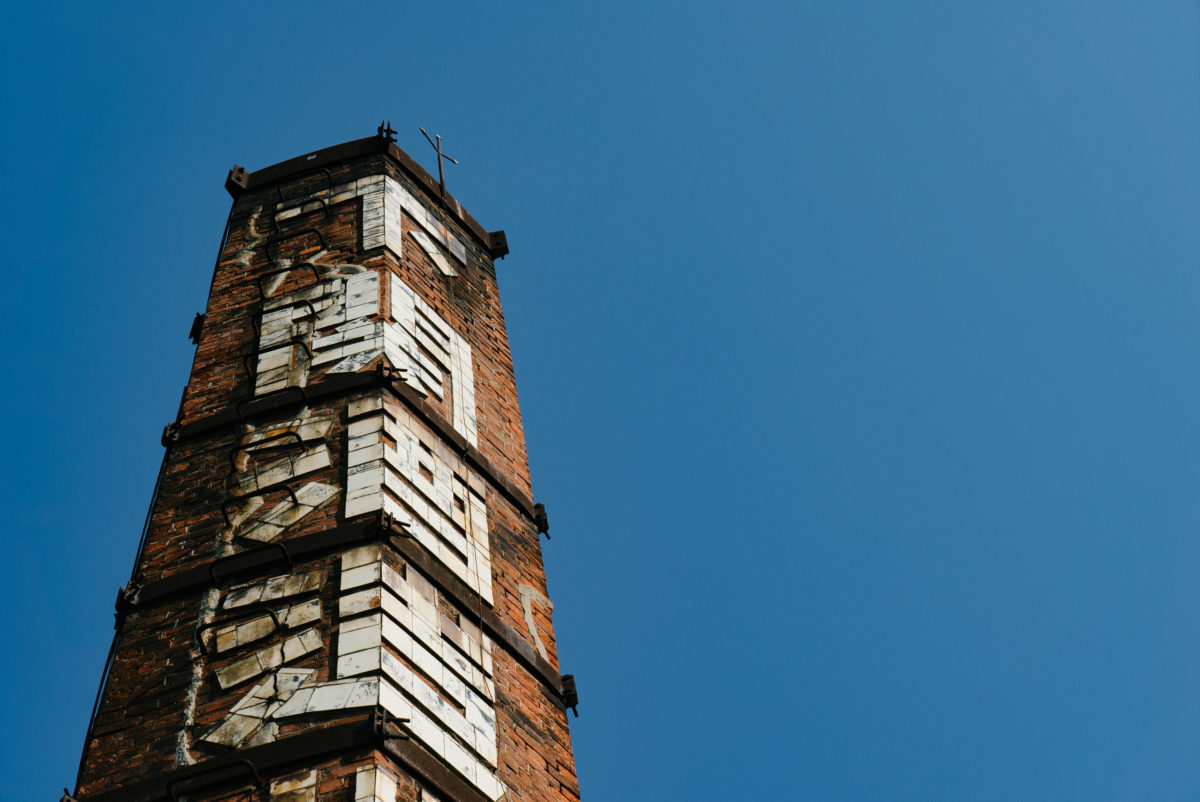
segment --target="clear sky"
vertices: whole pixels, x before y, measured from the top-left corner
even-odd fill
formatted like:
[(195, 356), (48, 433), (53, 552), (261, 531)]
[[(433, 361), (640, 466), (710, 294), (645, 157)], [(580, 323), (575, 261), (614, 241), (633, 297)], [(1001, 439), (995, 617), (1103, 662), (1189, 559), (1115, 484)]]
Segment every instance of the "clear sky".
[(613, 3), (268, 3), (16, 4), (0, 11), (4, 252), (3, 507), (0, 798), (53, 800), (73, 779), (112, 627), (112, 598), (128, 576), (170, 420), (190, 367), (189, 322), (203, 306), (229, 201), (221, 182), (234, 161), (252, 169), (373, 132), (381, 117), (391, 119), (404, 149), (433, 168), (419, 125), (444, 136), (450, 189), (488, 229), (505, 228), (513, 254), (498, 264), (538, 499), (549, 506), (553, 539), (545, 548), (563, 670), (578, 676), (581, 718), (570, 720), (586, 800), (1179, 800), (1200, 798), (1200, 107), (1197, 4), (1180, 2), (1005, 2)]

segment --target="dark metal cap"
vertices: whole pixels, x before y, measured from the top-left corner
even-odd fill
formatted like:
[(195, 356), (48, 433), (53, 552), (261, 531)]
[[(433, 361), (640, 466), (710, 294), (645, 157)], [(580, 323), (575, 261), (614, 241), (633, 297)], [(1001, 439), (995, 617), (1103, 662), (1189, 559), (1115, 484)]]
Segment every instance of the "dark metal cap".
[(505, 233), (502, 229), (497, 231), (489, 232), (489, 254), (493, 259), (502, 258), (510, 252)]
[(228, 174), (225, 183), (225, 188), (233, 198), (237, 198), (248, 188), (249, 180), (249, 175), (243, 166), (235, 164)]
[(565, 674), (561, 676), (564, 706), (571, 708), (576, 718), (578, 718), (577, 706), (579, 701), (578, 696), (575, 679), (572, 674)]

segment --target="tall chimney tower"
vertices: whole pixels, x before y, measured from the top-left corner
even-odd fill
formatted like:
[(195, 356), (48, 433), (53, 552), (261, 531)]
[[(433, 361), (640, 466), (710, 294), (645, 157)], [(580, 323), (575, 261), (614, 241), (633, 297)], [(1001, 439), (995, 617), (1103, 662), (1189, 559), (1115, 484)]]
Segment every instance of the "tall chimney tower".
[(488, 232), (435, 180), (394, 144), (388, 125), (378, 135), (321, 150), (251, 173), (235, 166), (225, 184), (234, 198), (205, 313), (192, 324), (197, 353), (177, 418), (162, 433), (166, 453), (131, 581), (117, 596), (117, 631), (71, 798), (84, 802), (271, 800), (278, 802), (469, 802), (577, 800), (579, 796), (565, 710), (576, 703), (573, 678), (560, 675), (539, 539), (548, 529), (544, 507), (534, 504), (515, 382), (493, 261), (509, 252), (503, 231)]

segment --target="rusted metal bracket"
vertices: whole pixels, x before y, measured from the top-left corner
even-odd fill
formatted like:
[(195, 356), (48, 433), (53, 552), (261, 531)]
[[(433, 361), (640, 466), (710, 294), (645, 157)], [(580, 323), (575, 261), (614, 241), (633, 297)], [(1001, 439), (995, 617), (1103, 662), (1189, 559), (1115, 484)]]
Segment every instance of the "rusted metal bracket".
[(384, 361), (377, 364), (374, 369), (380, 380), (384, 382), (390, 382), (394, 381), (405, 382), (407, 374), (407, 369), (395, 367)]
[(502, 259), (510, 252), (505, 232), (502, 229), (488, 233), (489, 242), (488, 247), (489, 255), (494, 259), (498, 258)]
[(382, 511), (379, 514), (379, 525), (382, 530), (388, 534), (394, 535), (399, 537), (408, 538), (412, 537), (408, 523), (398, 520), (390, 513)]
[(547, 539), (550, 539), (549, 531), (548, 516), (544, 504), (538, 503), (534, 503), (534, 522), (538, 533), (546, 535)]
[(162, 446), (167, 447), (178, 440), (181, 429), (181, 425), (175, 420), (165, 426), (160, 439)]
[(562, 674), (561, 679), (562, 695), (564, 706), (570, 708), (574, 714), (577, 719), (578, 717), (577, 705), (579, 701), (578, 696), (575, 679), (572, 674)]
[(190, 328), (188, 336), (193, 344), (198, 344), (200, 338), (202, 334), (203, 328), (206, 318), (206, 313), (196, 313)]
[(233, 167), (228, 173), (225, 182), (225, 188), (235, 200), (248, 189), (249, 183), (249, 175), (244, 167), (235, 163)]
[(119, 588), (114, 605), (115, 611), (114, 629), (119, 629), (126, 615), (136, 607), (138, 594), (141, 588), (140, 582), (135, 578), (126, 585)]
[(396, 738), (408, 740), (410, 736), (406, 731), (410, 719), (406, 717), (392, 717), (383, 707), (376, 707), (373, 711), (368, 725), (372, 734), (380, 738)]
[(252, 366), (252, 361), (259, 355), (256, 353), (242, 355), (240, 362), (251, 384), (256, 384), (256, 365)]

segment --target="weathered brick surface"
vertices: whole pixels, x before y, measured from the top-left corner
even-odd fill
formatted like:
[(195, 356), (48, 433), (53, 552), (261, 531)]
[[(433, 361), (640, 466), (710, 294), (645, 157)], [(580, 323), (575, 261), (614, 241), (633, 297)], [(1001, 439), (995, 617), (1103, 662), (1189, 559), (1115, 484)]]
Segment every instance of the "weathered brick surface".
[[(247, 426), (286, 421), (300, 412), (299, 404), (239, 421), (236, 416), (253, 397), (263, 290), (280, 260), (302, 261), (322, 250), (319, 236), (306, 234), (263, 246), (280, 232), (319, 230), (331, 261), (361, 265), (384, 275), (395, 273), (471, 345), (478, 452), (497, 476), (484, 475), (494, 614), (557, 670), (558, 662), (539, 539), (532, 521), (501, 483), (528, 497), (531, 485), (512, 365), (493, 262), (473, 233), (439, 210), (426, 191), (394, 162), (378, 154), (328, 167), (334, 184), (386, 173), (435, 210), (441, 224), (468, 247), (457, 276), (444, 276), (409, 236), (418, 226), (408, 214), (402, 215), (403, 258), (382, 247), (363, 252), (364, 199), (352, 198), (322, 208), (315, 204), (280, 228), (271, 219), (277, 205), (330, 186), (324, 172), (248, 192), (235, 203), (228, 240), (214, 277), (203, 329), (178, 419), (186, 436), (171, 444), (139, 567), (142, 583), (152, 583), (260, 546), (228, 528), (224, 507), (236, 523), (244, 510), (254, 517), (291, 497), (281, 488), (262, 495), (258, 510), (248, 509), (239, 484), (289, 448), (249, 455), (238, 450)], [(255, 650), (280, 644), (303, 629), (314, 628), (322, 648), (286, 661), (287, 669), (311, 669), (318, 683), (337, 679), (340, 554), (333, 550), (248, 577), (215, 577), (217, 583), (134, 607), (123, 620), (115, 656), (90, 740), (78, 792), (82, 799), (230, 752), (230, 747), (203, 740), (268, 673), (223, 686), (217, 677)], [(566, 716), (555, 691), (497, 638), (493, 652), (498, 777), (513, 800), (573, 800), (579, 798)], [(216, 619), (229, 620), (230, 587), (277, 573), (320, 571), (324, 583), (301, 596), (320, 602), (320, 618), (224, 652), (198, 646), (198, 632)], [(350, 403), (390, 391), (384, 382), (318, 398), (302, 406), (311, 417), (331, 419), (324, 441), (330, 464), (289, 482), (291, 487), (315, 481), (338, 488), (338, 497), (287, 529), (283, 541), (345, 525)], [(268, 779), (281, 782), (279, 799), (354, 800), (355, 773), (366, 764), (378, 766), (397, 782), (397, 800), (421, 800), (421, 782), (384, 752), (361, 750), (311, 765), (282, 767)], [(363, 711), (335, 710), (294, 716), (278, 725), (278, 739), (360, 717)], [(477, 623), (486, 602), (470, 592), (464, 600), (440, 595), (441, 613), (452, 621), (464, 618)], [(447, 402), (430, 395), (419, 411), (449, 423), (454, 415)], [(285, 294), (306, 287), (305, 271), (293, 270), (273, 294)], [(243, 799), (246, 791), (214, 789), (189, 799)], [(316, 771), (312, 792), (283, 780)], [(388, 309), (389, 282), (380, 280), (379, 315)], [(403, 571), (405, 559), (385, 548), (385, 563)], [(392, 649), (392, 656), (420, 674), (411, 659)], [(327, 377), (315, 369), (310, 375), (310, 388)]]
[[(405, 247), (404, 259), (397, 261), (391, 252), (379, 249), (365, 255), (361, 251), (362, 199), (352, 199), (332, 206), (328, 215), (318, 210), (290, 220), (288, 230), (319, 228), (332, 255), (374, 268), (384, 261), (470, 341), (474, 352), (481, 452), (528, 494), (531, 486), (513, 367), (492, 259), (451, 218), (443, 217), (443, 223), (468, 245), (468, 265), (455, 278), (443, 277), (417, 247)], [(241, 361), (254, 352), (256, 336), (252, 319), (260, 305), (259, 277), (272, 267), (265, 248), (252, 246), (275, 233), (268, 216), (280, 194), (273, 188), (245, 195), (236, 203), (230, 234), (211, 288), (203, 335), (197, 348), (190, 381), (183, 402), (182, 424), (223, 409), (234, 399), (250, 397), (250, 378)], [(332, 171), (335, 183), (386, 172), (415, 194), (421, 190), (391, 162), (378, 158)], [(299, 260), (321, 250), (316, 236), (303, 236), (269, 248), (272, 256)], [(282, 191), (284, 198), (301, 197), (328, 184), (323, 175), (287, 185)], [(406, 216), (403, 226), (406, 245), (414, 223)], [(294, 282), (302, 284), (305, 277), (296, 275)]]

